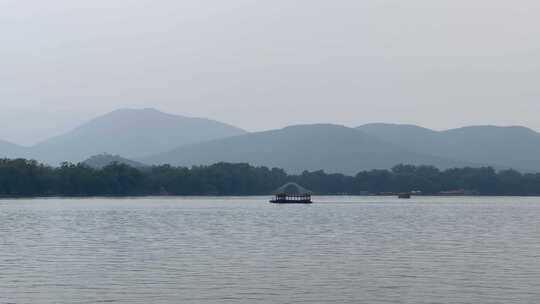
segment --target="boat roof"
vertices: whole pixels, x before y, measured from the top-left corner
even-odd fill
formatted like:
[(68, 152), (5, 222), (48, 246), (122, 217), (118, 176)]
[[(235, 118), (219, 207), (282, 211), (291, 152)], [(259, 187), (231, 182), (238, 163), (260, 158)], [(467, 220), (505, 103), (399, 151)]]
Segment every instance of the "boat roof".
[(292, 182), (289, 182), (274, 191), (274, 194), (311, 194), (312, 192), (296, 183)]

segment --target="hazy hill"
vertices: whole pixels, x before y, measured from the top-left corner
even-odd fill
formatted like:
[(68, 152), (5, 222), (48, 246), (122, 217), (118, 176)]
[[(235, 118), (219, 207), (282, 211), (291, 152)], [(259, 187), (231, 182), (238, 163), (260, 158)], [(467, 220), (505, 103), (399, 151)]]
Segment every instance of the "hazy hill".
[(105, 154), (98, 154), (100, 155), (95, 155), (82, 162), (86, 165), (93, 168), (100, 169), (109, 165), (113, 163), (125, 164), (137, 168), (143, 168), (147, 166), (142, 163), (131, 160), (117, 155)]
[(464, 163), (407, 151), (396, 146), (381, 141), (354, 129), (336, 125), (321, 124), (311, 125), (292, 126), (283, 129), (254, 133), (180, 147), (174, 150), (143, 159), (144, 163), (160, 164), (167, 163), (186, 166), (215, 163), (220, 161), (231, 162), (247, 162), (254, 165), (260, 165), (283, 168), (290, 172), (300, 172), (304, 170), (316, 170), (323, 169), (328, 172), (338, 172), (350, 174), (355, 174), (361, 170), (383, 168), (390, 168), (399, 163), (435, 165), (444, 168), (466, 165)]
[(152, 109), (121, 109), (96, 118), (65, 134), (40, 143), (32, 148), (32, 153), (35, 158), (56, 165), (63, 161), (79, 162), (93, 155), (104, 153), (116, 154), (131, 158), (135, 158), (170, 150), (181, 145), (188, 144), (237, 135), (246, 133), (245, 131), (230, 125), (211, 120), (200, 118), (193, 118), (168, 114)]
[(14, 158), (27, 157), (27, 148), (7, 141), (0, 140), (0, 158)]
[(411, 125), (370, 124), (359, 127), (361, 131), (384, 141), (414, 152), (433, 155), (440, 157), (476, 163), (481, 163), (513, 168), (528, 171), (540, 171), (540, 134), (530, 129), (522, 127), (473, 126), (443, 131), (435, 131)]

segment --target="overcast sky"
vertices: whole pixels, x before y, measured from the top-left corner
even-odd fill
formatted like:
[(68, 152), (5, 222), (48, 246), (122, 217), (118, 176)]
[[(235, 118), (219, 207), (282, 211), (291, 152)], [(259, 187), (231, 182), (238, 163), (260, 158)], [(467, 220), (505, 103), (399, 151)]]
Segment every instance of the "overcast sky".
[(536, 0), (303, 0), (100, 0), (84, 1), (62, 0), (0, 0), (0, 138), (20, 143), (28, 144), (67, 130), (95, 116), (123, 107), (154, 107), (164, 111), (178, 114), (213, 118), (251, 130), (262, 130), (300, 123), (331, 122), (354, 126), (369, 122), (413, 123), (436, 129), (442, 129), (474, 124), (525, 125), (540, 131), (540, 1)]

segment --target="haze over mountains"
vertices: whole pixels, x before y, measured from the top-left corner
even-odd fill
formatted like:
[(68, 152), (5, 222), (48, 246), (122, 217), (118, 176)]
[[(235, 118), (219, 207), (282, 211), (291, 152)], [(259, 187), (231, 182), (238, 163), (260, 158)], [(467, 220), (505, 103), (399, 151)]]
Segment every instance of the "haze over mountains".
[(216, 121), (200, 118), (194, 118), (168, 114), (152, 109), (121, 109), (99, 117), (63, 135), (49, 139), (32, 147), (30, 155), (34, 158), (53, 164), (57, 164), (63, 161), (79, 162), (93, 155), (103, 153), (115, 154), (129, 158), (138, 158), (173, 149), (181, 145), (237, 135), (244, 134), (244, 130)]
[(27, 148), (23, 147), (7, 141), (1, 140), (0, 141), (0, 153), (2, 157), (6, 157), (10, 158), (24, 156), (27, 152)]
[(122, 157), (118, 155), (106, 154), (98, 154), (91, 157), (83, 161), (84, 164), (92, 168), (101, 169), (113, 163), (122, 164), (128, 165), (132, 167), (141, 169), (147, 166), (142, 163), (128, 159)]
[(474, 126), (442, 131), (436, 131), (412, 125), (382, 124), (368, 124), (357, 128), (365, 133), (407, 150), (447, 158), (481, 164), (487, 164), (525, 171), (540, 171), (540, 134), (528, 128), (515, 126), (509, 127), (487, 126)]
[(433, 165), (442, 168), (491, 165), (497, 168), (513, 168), (523, 171), (540, 171), (540, 134), (524, 127), (475, 126), (443, 131), (436, 131), (412, 125), (369, 124), (354, 128), (329, 124), (299, 125), (276, 130), (249, 133), (237, 127), (211, 120), (167, 114), (153, 109), (121, 109), (99, 117), (65, 134), (50, 139), (31, 147), (24, 147), (0, 140), (0, 157), (14, 158), (19, 157), (31, 158), (56, 166), (62, 161), (81, 162), (90, 158), (93, 164), (99, 166), (115, 161), (140, 165), (169, 164), (186, 166), (212, 164), (218, 162), (241, 162), (272, 167), (279, 167), (291, 172), (322, 169), (328, 172), (354, 174), (362, 170), (390, 168), (397, 164)]
[(304, 125), (287, 127), (283, 129), (263, 132), (259, 132), (180, 147), (172, 151), (144, 159), (142, 162), (156, 164), (169, 164), (185, 166), (204, 164), (211, 164), (222, 161), (229, 162), (247, 162), (253, 165), (261, 165), (284, 168), (290, 172), (298, 173), (304, 170), (323, 170), (334, 173), (355, 174), (362, 170), (372, 169), (389, 168), (399, 163), (436, 165), (444, 168), (464, 166), (464, 162), (454, 161), (408, 151), (384, 142), (376, 138), (367, 135), (360, 131), (342, 126), (326, 124)]

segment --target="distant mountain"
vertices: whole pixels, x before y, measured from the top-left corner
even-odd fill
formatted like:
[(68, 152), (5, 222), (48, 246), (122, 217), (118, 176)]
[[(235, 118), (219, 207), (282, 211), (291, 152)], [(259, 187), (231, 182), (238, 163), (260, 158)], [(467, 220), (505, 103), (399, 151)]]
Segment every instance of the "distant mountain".
[(434, 165), (443, 168), (463, 166), (467, 163), (411, 152), (391, 144), (387, 143), (354, 129), (336, 125), (320, 124), (318, 125), (307, 125), (293, 126), (278, 130), (254, 133), (180, 147), (174, 150), (143, 159), (144, 163), (159, 164), (166, 163), (185, 166), (210, 164), (222, 161), (227, 162), (247, 162), (253, 165), (260, 165), (283, 168), (288, 171), (297, 173), (306, 170), (316, 170), (323, 169), (328, 172), (337, 172), (349, 174), (355, 174), (362, 170), (371, 169), (385, 169), (401, 163)]
[(540, 172), (540, 134), (530, 129), (522, 127), (474, 126), (442, 131), (435, 131), (411, 125), (379, 124), (368, 124), (358, 128), (358, 130), (384, 141), (414, 152), (463, 161), (512, 168), (519, 170)]
[(26, 147), (20, 146), (10, 142), (6, 141), (0, 140), (0, 158), (15, 158), (26, 157), (28, 152)]
[(104, 153), (117, 154), (129, 158), (138, 158), (170, 150), (178, 146), (238, 135), (247, 133), (245, 131), (230, 125), (211, 120), (200, 118), (193, 118), (168, 114), (152, 109), (121, 109), (99, 117), (63, 135), (50, 139), (38, 144), (32, 148), (32, 155), (37, 159), (55, 165), (63, 161), (79, 162), (93, 155)]
[(125, 158), (121, 157), (117, 155), (105, 154), (98, 154), (100, 155), (95, 155), (82, 162), (88, 166), (96, 169), (100, 169), (114, 163), (123, 164), (129, 165), (129, 166), (137, 168), (143, 168), (147, 166), (142, 163)]

